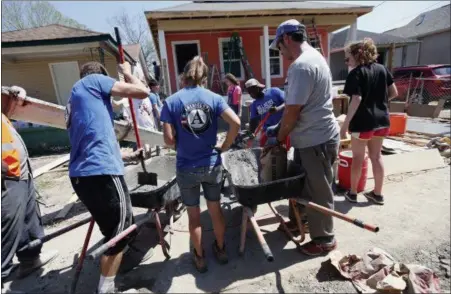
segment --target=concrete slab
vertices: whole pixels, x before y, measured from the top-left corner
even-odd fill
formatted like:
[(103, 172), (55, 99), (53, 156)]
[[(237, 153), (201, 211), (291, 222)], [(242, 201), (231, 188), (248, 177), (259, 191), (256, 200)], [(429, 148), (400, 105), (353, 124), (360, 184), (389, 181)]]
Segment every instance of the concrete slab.
[[(122, 290), (136, 289), (137, 292), (193, 293), (208, 292), (244, 293), (259, 292), (313, 292), (356, 293), (350, 283), (341, 279), (328, 266), (327, 257), (307, 258), (299, 253), (292, 242), (287, 242), (283, 234), (276, 230), (277, 223), (263, 227), (265, 237), (275, 257), (275, 262), (267, 263), (253, 233), (249, 232), (245, 254), (242, 258), (237, 255), (239, 238), (240, 208), (231, 198), (222, 199), (228, 225), (227, 234), (227, 249), (230, 256), (230, 263), (222, 267), (213, 260), (210, 246), (213, 239), (210, 218), (205, 210), (202, 214), (202, 223), (204, 227), (203, 241), (208, 259), (209, 271), (205, 274), (198, 274), (191, 263), (189, 235), (187, 231), (186, 213), (176, 224), (176, 231), (172, 241), (173, 247), (171, 260), (165, 260), (160, 247), (156, 245), (157, 240), (155, 230), (145, 227), (141, 233), (141, 241), (148, 247), (155, 247), (155, 255), (147, 262), (125, 275), (118, 277), (117, 281)], [(365, 231), (341, 220), (334, 221), (339, 250), (345, 254), (351, 253), (362, 254), (375, 245), (380, 247), (393, 255), (397, 260), (408, 263), (419, 263), (434, 269), (438, 274), (446, 293), (450, 290), (450, 281), (440, 269), (439, 256), (450, 254), (450, 167), (403, 176), (403, 182), (388, 182), (384, 189), (387, 197), (385, 206), (373, 206), (359, 195), (359, 203), (352, 205), (346, 202), (342, 196), (335, 196), (335, 209), (379, 226), (382, 230), (377, 234)], [(72, 268), (74, 254), (79, 253), (88, 226), (83, 226), (47, 243), (43, 249), (59, 249), (60, 257), (46, 266), (44, 270), (36, 273), (22, 280), (13, 280), (6, 283), (11, 289), (39, 293), (64, 293), (68, 292), (74, 270)], [(93, 292), (98, 282), (98, 263), (87, 261), (78, 285), (78, 293), (86, 293)], [(268, 206), (263, 205), (258, 208), (257, 218), (267, 218), (271, 216)], [(273, 204), (283, 214), (287, 214), (287, 200)], [(91, 244), (101, 241), (100, 232), (96, 229)]]

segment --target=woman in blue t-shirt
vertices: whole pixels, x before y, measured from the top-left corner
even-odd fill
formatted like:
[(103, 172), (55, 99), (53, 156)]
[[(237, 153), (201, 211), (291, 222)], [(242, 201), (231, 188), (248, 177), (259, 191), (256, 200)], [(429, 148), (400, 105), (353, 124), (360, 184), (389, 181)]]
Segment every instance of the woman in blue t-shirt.
[[(220, 194), (222, 179), (222, 169), (220, 152), (227, 150), (234, 141), (240, 127), (240, 121), (238, 117), (228, 105), (222, 97), (206, 89), (202, 86), (207, 79), (208, 69), (201, 57), (196, 56), (185, 66), (183, 76), (184, 88), (166, 99), (163, 104), (161, 115), (165, 144), (176, 147), (177, 153), (177, 182), (180, 189), (183, 203), (187, 206), (190, 235), (194, 248), (194, 262), (198, 272), (205, 272), (207, 268), (201, 242), (202, 229), (200, 223), (200, 186), (202, 186), (213, 225), (216, 239), (213, 245), (213, 251), (219, 262), (223, 264), (228, 262), (224, 241), (225, 226), (224, 217), (220, 205)], [(225, 141), (217, 146), (218, 117), (222, 118), (230, 125)]]

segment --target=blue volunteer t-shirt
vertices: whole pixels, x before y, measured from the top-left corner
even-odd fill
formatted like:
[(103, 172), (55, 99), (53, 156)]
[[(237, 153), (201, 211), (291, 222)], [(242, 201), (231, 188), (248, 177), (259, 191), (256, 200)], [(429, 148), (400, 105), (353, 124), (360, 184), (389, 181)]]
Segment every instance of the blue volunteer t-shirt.
[[(264, 91), (264, 96), (261, 100), (256, 100), (251, 104), (250, 111), (250, 119), (253, 119), (259, 116), (262, 120), (266, 114), (272, 106), (276, 107), (281, 105), (285, 103), (284, 98), (284, 92), (278, 88), (272, 87)], [(271, 115), (265, 123), (263, 127), (263, 131), (267, 129), (267, 127), (275, 125), (280, 122), (283, 112), (279, 111)]]
[(187, 87), (167, 98), (163, 104), (163, 108), (161, 114), (161, 121), (173, 125), (176, 132), (177, 166), (177, 170), (188, 170), (199, 167), (213, 167), (221, 164), (221, 158), (213, 147), (215, 147), (217, 139), (218, 119), (222, 114), (229, 107), (222, 97), (202, 87)]
[(151, 93), (149, 97), (152, 107), (153, 105), (157, 105), (158, 110), (161, 114), (161, 110), (163, 105), (158, 94), (154, 93)]
[(66, 113), (65, 117), (71, 145), (69, 172), (69, 177), (78, 177), (102, 175), (124, 175), (124, 166), (120, 152), (120, 148), (115, 136), (112, 105), (110, 96), (112, 87), (116, 81), (109, 77), (98, 74), (91, 74), (78, 81), (73, 87), (71, 96), (66, 107)]

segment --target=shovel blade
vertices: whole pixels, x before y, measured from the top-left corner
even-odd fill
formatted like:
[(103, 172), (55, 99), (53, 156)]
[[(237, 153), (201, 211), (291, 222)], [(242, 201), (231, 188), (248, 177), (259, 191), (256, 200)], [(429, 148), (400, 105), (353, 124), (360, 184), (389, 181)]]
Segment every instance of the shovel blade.
[(157, 175), (156, 173), (138, 172), (138, 184), (141, 185), (149, 185), (156, 186), (158, 185), (157, 180)]

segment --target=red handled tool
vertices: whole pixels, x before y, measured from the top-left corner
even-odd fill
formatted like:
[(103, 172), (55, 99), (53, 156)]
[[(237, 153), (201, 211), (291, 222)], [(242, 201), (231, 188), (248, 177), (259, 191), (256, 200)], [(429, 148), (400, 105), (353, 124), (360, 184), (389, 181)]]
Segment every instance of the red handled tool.
[[(144, 172), (138, 172), (138, 185), (150, 185), (157, 186), (157, 174), (153, 173), (148, 173), (145, 166), (144, 158), (145, 157), (141, 156), (141, 164)], [(141, 148), (142, 146), (139, 134), (138, 126), (136, 121), (136, 117), (134, 111), (132, 98), (128, 97), (129, 106), (133, 124), (134, 130), (136, 137), (137, 148)], [(121, 64), (125, 62), (123, 48), (120, 36), (118, 27), (114, 27), (116, 39), (118, 46), (120, 62)]]

